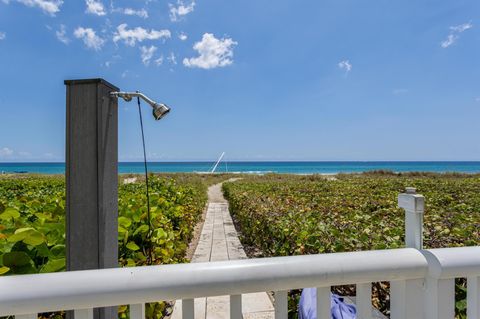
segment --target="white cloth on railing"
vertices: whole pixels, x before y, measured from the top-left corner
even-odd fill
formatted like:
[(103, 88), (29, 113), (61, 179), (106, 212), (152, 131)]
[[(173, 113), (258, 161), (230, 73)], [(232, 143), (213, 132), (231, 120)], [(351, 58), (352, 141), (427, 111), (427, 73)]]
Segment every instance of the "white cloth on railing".
[[(316, 298), (317, 288), (305, 288), (302, 292), (299, 304), (299, 311), (298, 309), (300, 319), (317, 319)], [(331, 309), (332, 319), (356, 319), (356, 309), (355, 305), (345, 303), (343, 298), (335, 294), (331, 294)]]

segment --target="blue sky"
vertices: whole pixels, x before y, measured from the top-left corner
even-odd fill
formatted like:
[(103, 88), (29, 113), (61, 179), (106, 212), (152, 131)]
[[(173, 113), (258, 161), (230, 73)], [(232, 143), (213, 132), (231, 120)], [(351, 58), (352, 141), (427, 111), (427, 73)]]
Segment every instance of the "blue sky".
[[(172, 112), (158, 123), (146, 116), (146, 141), (150, 160), (213, 160), (224, 150), (229, 160), (480, 160), (480, 62), (480, 4), (478, 0), (411, 1), (371, 0), (292, 1), (144, 0), (116, 1), (103, 0), (73, 1), (49, 0), (0, 0), (0, 161), (63, 161), (65, 145), (65, 79), (101, 77), (125, 90), (140, 90), (155, 99), (171, 105)], [(136, 104), (121, 102), (119, 108), (119, 160), (140, 160), (142, 153)]]

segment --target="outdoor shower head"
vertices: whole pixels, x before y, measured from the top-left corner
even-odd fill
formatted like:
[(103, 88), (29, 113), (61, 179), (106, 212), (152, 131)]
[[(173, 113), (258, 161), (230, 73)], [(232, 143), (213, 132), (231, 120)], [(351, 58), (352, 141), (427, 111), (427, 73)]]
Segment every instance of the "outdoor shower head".
[(149, 98), (140, 92), (136, 91), (138, 92), (112, 92), (109, 94), (113, 97), (122, 98), (127, 102), (131, 101), (134, 97), (138, 97), (142, 99), (150, 105), (153, 109), (153, 115), (155, 119), (155, 120), (159, 120), (164, 117), (164, 116), (170, 112), (170, 108), (166, 105), (162, 103), (158, 103)]
[(155, 120), (159, 120), (170, 112), (170, 108), (166, 105), (162, 103), (154, 103), (156, 104), (152, 105), (153, 109), (153, 115), (155, 119)]

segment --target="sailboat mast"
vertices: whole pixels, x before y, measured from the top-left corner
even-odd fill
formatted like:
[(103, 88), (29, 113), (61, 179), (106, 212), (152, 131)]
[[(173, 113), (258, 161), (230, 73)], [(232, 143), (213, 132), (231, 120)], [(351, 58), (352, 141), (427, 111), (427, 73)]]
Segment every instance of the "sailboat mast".
[(214, 173), (217, 167), (224, 156), (225, 155), (225, 151), (224, 153), (223, 151), (221, 155), (214, 166), (211, 171), (211, 173)]

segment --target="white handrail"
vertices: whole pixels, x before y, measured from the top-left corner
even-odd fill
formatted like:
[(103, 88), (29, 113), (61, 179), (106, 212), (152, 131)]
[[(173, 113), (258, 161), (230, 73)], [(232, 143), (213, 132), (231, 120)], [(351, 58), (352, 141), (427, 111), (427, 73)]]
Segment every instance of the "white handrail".
[(428, 261), (429, 265), (429, 276), (439, 279), (449, 279), (459, 277), (476, 276), (480, 276), (480, 246), (476, 246), (472, 247), (442, 248), (430, 250), (425, 250), (424, 254)]
[[(23, 275), (0, 277), (0, 316), (11, 315), (26, 315), (41, 312), (74, 309), (87, 309), (124, 304), (137, 304), (141, 307), (135, 312), (142, 313), (141, 304), (160, 300), (187, 299), (219, 295), (229, 295), (238, 296), (245, 293), (268, 291), (282, 292), (292, 289), (308, 287), (326, 287), (337, 285), (356, 283), (361, 285), (377, 281), (391, 281), (396, 282), (418, 280), (424, 281), (428, 290), (425, 298), (431, 304), (426, 318), (438, 318), (439, 313), (444, 313), (446, 318), (453, 312), (452, 278), (469, 276), (469, 313), (478, 314), (478, 279), (480, 275), (480, 246), (419, 250), (411, 248), (387, 250), (269, 258), (203, 263), (78, 271), (45, 274)], [(365, 305), (370, 304), (366, 298)]]
[(53, 311), (63, 309), (80, 309), (127, 304), (133, 304), (163, 300), (185, 299), (221, 295), (238, 295), (244, 293), (271, 291), (281, 291), (301, 288), (395, 280), (404, 280), (426, 277), (428, 266), (425, 258), (418, 250), (407, 248), (403, 249), (282, 257), (201, 263), (79, 271), (44, 274), (8, 276), (0, 278), (0, 316)]
[(437, 276), (439, 269), (450, 276), (480, 276), (480, 247), (461, 247), (420, 251), (412, 248), (344, 253), (267, 258), (217, 262), (110, 269), (79, 271), (45, 274), (6, 276), (0, 278), (0, 316), (53, 311), (63, 309), (79, 309), (126, 304), (136, 304), (161, 300), (186, 299), (219, 295), (239, 295), (243, 293), (266, 291), (280, 291), (308, 287), (321, 287), (354, 283), (365, 283), (378, 281), (407, 280)]

